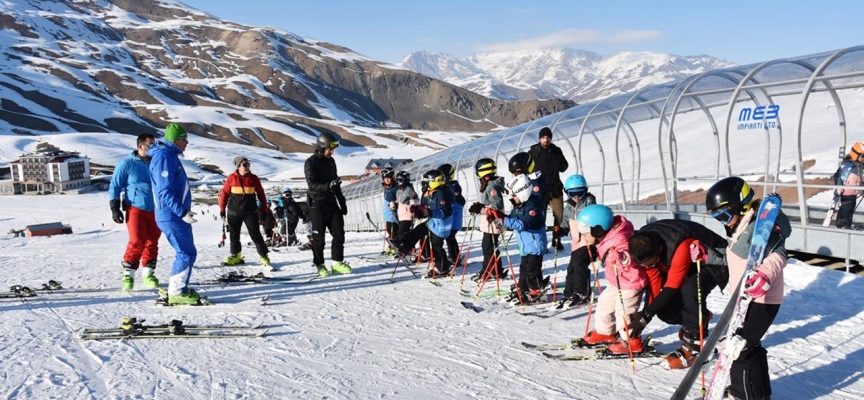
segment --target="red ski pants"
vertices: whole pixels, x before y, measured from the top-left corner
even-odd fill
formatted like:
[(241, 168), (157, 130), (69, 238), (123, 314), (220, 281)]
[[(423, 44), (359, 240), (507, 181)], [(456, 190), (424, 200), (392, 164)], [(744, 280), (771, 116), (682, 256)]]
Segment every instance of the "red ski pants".
[(137, 268), (140, 260), (142, 266), (151, 261), (156, 261), (158, 253), (158, 242), (162, 233), (155, 222), (155, 212), (150, 212), (139, 209), (135, 207), (129, 207), (126, 218), (127, 218), (126, 224), (129, 235), (129, 240), (126, 251), (123, 257), (124, 261), (132, 264)]

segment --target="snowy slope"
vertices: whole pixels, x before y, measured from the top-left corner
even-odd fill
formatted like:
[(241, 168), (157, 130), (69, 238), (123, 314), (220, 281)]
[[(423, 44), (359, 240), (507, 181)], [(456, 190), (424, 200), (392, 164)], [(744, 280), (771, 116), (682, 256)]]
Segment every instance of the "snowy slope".
[[(346, 257), (356, 269), (354, 275), (330, 278), (301, 286), (258, 286), (199, 287), (219, 304), (210, 307), (160, 308), (152, 304), (154, 293), (141, 290), (128, 295), (110, 291), (72, 295), (51, 295), (27, 301), (0, 300), (0, 364), (3, 370), (2, 397), (28, 399), (63, 398), (323, 398), (346, 399), (386, 398), (591, 399), (667, 399), (684, 373), (662, 370), (657, 359), (639, 359), (635, 375), (625, 361), (555, 362), (520, 348), (519, 341), (560, 342), (585, 333), (585, 311), (572, 311), (547, 319), (523, 316), (492, 300), (477, 301), (486, 310), (477, 314), (459, 305), (458, 279), (436, 287), (399, 270), (396, 284), (386, 281), (392, 271), (357, 257), (379, 253), (382, 240), (374, 233), (348, 233)], [(786, 269), (787, 300), (764, 342), (769, 352), (775, 399), (849, 399), (864, 396), (860, 370), (864, 360), (864, 281), (859, 277), (793, 262)], [(46, 238), (0, 238), (0, 283), (38, 286), (50, 279), (61, 280), (66, 287), (120, 287), (120, 261), (127, 238), (125, 227), (111, 223), (105, 192), (85, 195), (0, 196), (0, 231), (59, 220), (72, 225), (76, 234)], [(263, 323), (271, 331), (264, 338), (85, 342), (74, 339), (74, 329), (116, 326), (122, 317), (142, 317), (155, 324), (178, 318), (188, 323)], [(192, 281), (215, 277), (227, 270), (217, 266), (228, 250), (216, 246), (221, 234), (219, 223), (212, 218), (215, 207), (194, 206), (202, 215), (193, 227), (199, 255)], [(281, 276), (311, 276), (310, 253), (287, 249), (270, 255)], [(647, 329), (658, 339), (661, 352), (676, 348), (677, 329), (655, 321)], [(166, 282), (174, 251), (161, 239), (157, 277)], [(726, 299), (718, 292), (709, 297), (710, 309), (720, 310)], [(474, 235), (471, 272), (477, 269), (479, 236)], [(246, 248), (249, 272), (257, 272), (253, 248)], [(557, 259), (558, 282), (563, 282), (566, 259)], [(556, 261), (548, 254), (543, 271), (552, 274)], [(269, 294), (272, 304), (260, 306), (258, 298)]]

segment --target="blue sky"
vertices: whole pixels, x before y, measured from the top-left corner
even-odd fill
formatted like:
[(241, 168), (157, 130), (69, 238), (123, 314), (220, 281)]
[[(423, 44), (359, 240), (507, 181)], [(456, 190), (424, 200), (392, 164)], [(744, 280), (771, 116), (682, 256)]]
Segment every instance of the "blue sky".
[(547, 0), (539, 2), (511, 1), (438, 0), (434, 2), (374, 0), (360, 1), (300, 0), (179, 0), (186, 4), (221, 18), (249, 25), (276, 27), (299, 35), (337, 44), (378, 60), (395, 63), (413, 51), (439, 51), (461, 57), (474, 53), (510, 49), (527, 49), (548, 46), (590, 50), (607, 56), (623, 50), (670, 53), (683, 56), (706, 54), (743, 64), (826, 51), (864, 43), (864, 24), (859, 19), (864, 13), (864, 1), (674, 1), (565, 1)]

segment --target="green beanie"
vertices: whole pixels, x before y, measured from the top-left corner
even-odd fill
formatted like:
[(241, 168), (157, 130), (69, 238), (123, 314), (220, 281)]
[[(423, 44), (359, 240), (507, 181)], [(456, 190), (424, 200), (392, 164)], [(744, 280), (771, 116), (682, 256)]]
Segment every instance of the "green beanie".
[(165, 132), (164, 138), (168, 141), (173, 142), (179, 139), (187, 139), (187, 133), (184, 128), (175, 123), (171, 123), (166, 127)]

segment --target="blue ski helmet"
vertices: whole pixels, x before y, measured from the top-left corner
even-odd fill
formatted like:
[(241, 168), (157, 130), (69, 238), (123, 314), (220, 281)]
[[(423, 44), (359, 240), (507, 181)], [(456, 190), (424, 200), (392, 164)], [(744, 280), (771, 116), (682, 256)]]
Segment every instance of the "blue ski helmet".
[(611, 209), (604, 205), (594, 204), (586, 207), (579, 212), (577, 219), (579, 226), (579, 232), (584, 233), (590, 233), (595, 237), (601, 237), (612, 228), (614, 214)]
[(588, 190), (588, 185), (583, 175), (575, 174), (569, 177), (566, 181), (564, 185), (564, 191), (570, 199), (576, 198), (581, 198), (586, 194)]

